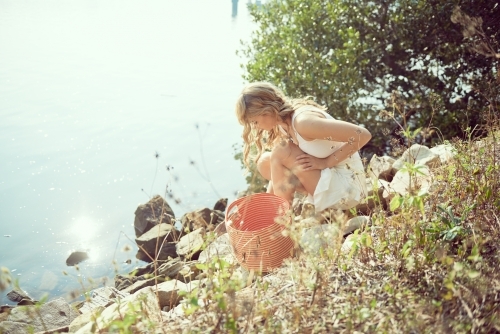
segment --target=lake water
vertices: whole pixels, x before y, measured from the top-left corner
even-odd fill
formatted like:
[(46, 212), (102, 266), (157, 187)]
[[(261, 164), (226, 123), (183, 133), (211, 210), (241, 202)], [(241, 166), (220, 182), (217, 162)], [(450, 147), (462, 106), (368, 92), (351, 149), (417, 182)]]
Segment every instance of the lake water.
[[(240, 163), (233, 158), (233, 145), (241, 143), (241, 128), (234, 115), (234, 103), (244, 84), (240, 64), (246, 61), (236, 55), (241, 40), (248, 41), (254, 26), (248, 13), (246, 1), (229, 0), (69, 1), (60, 0), (34, 1), (0, 1), (0, 265), (10, 269), (14, 278), (33, 298), (65, 296), (69, 301), (72, 290), (90, 286), (92, 280), (99, 286), (106, 277), (112, 278), (116, 272), (125, 273), (143, 262), (136, 261), (133, 224), (135, 209), (155, 194), (165, 195), (167, 187), (182, 203), (169, 202), (178, 218), (187, 211), (213, 206), (220, 197), (235, 198), (235, 194), (246, 187)], [(80, 264), (79, 270), (65, 265), (66, 258), (75, 250), (89, 251), (90, 259)], [(6, 292), (0, 294), (0, 304), (11, 304), (5, 296)], [(167, 172), (166, 165), (174, 168)], [(125, 252), (126, 245), (133, 249)]]

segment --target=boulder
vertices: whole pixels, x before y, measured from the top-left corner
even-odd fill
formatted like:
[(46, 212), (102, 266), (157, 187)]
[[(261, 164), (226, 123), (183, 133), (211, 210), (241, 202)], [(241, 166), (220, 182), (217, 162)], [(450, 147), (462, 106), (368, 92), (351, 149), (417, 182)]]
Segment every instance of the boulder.
[(90, 311), (82, 314), (80, 315), (72, 321), (69, 327), (69, 333), (73, 333), (77, 331), (89, 323), (93, 321), (105, 310), (105, 306), (97, 306)]
[[(139, 251), (145, 254), (149, 254), (151, 257), (155, 258), (157, 254), (164, 252), (168, 253), (169, 249), (168, 245), (162, 245), (165, 239), (165, 243), (177, 241), (178, 237), (178, 232), (173, 225), (162, 223), (155, 226), (139, 237), (135, 239), (136, 242), (139, 247)], [(151, 262), (150, 258), (149, 260), (145, 262)]]
[(204, 242), (205, 230), (202, 228), (200, 228), (182, 237), (179, 241), (176, 246), (177, 254), (183, 258), (193, 260), (197, 259), (201, 251), (201, 247), (203, 246)]
[(184, 283), (180, 281), (174, 279), (174, 280), (167, 281), (157, 285), (156, 289), (158, 300), (160, 307), (163, 311), (168, 311), (179, 304), (180, 297), (178, 293), (180, 291), (189, 291), (188, 286)]
[(406, 171), (398, 171), (394, 177), (390, 184), (390, 191), (397, 193), (403, 196), (410, 194), (415, 194), (421, 192), (428, 192), (432, 184), (432, 175), (429, 168), (423, 164), (416, 175), (410, 176), (410, 173)]
[(441, 163), (440, 157), (425, 146), (417, 144), (413, 144), (411, 147), (406, 150), (400, 158), (396, 160), (392, 166), (394, 169), (399, 170), (404, 167), (405, 161), (411, 164), (420, 165), (424, 165), (430, 167), (438, 167)]
[(87, 252), (83, 251), (73, 251), (66, 260), (66, 265), (69, 266), (74, 266), (88, 259), (89, 257)]
[(367, 168), (367, 173), (371, 180), (377, 181), (380, 179), (385, 180), (390, 182), (395, 174), (397, 170), (393, 166), (394, 162), (395, 164), (395, 159), (391, 157), (387, 156), (382, 156), (380, 157), (374, 154), (371, 159)]
[[(17, 328), (26, 328), (30, 326), (32, 327), (34, 332), (47, 331), (67, 326), (79, 315), (63, 298), (58, 298), (41, 305), (42, 306), (31, 306), (17, 307), (12, 309), (6, 322), (1, 323), (3, 324), (7, 322), (6, 326), (11, 326), (14, 322), (17, 326)], [(19, 333), (11, 329), (0, 327), (0, 332), (5, 333)]]
[(214, 208), (212, 209), (222, 212), (224, 212), (226, 209), (228, 201), (228, 198), (222, 198), (218, 200), (214, 206)]
[(124, 292), (120, 291), (116, 288), (107, 286), (108, 287), (103, 287), (92, 290), (89, 294), (89, 300), (84, 301), (83, 305), (80, 307), (79, 311), (83, 314), (91, 312), (101, 307), (106, 307), (115, 302), (129, 295), (129, 293)]
[[(161, 311), (154, 290), (150, 287), (148, 287), (122, 299), (119, 304), (116, 303), (109, 306), (98, 316), (96, 320), (88, 323), (75, 332), (78, 334), (84, 334), (93, 333), (92, 329), (94, 325), (102, 331), (105, 332), (111, 322), (118, 319), (122, 319), (129, 314), (130, 318), (136, 320), (130, 331), (136, 333), (143, 332), (147, 332), (148, 324), (152, 322), (157, 323), (161, 323)], [(147, 314), (147, 317), (140, 317), (141, 314)]]
[(331, 224), (322, 224), (308, 228), (303, 230), (301, 238), (299, 244), (303, 251), (310, 254), (318, 254), (321, 250), (325, 250), (335, 245), (335, 241), (339, 235), (339, 229), (337, 225)]
[(218, 237), (203, 250), (198, 257), (198, 261), (201, 263), (205, 263), (211, 261), (215, 257), (220, 258), (230, 263), (235, 264), (237, 263), (236, 259), (233, 254), (228, 234), (226, 233)]
[(182, 282), (189, 282), (193, 280), (195, 276), (199, 273), (199, 269), (196, 266), (197, 261), (181, 261), (179, 257), (162, 264), (158, 269), (158, 275), (169, 278), (176, 279)]
[(446, 144), (442, 144), (434, 147), (430, 149), (431, 151), (439, 156), (442, 165), (446, 163), (450, 160), (453, 159), (456, 154), (456, 150), (452, 145)]
[(145, 204), (139, 205), (135, 212), (135, 217), (134, 224), (136, 237), (138, 237), (145, 233), (153, 227), (159, 224), (164, 223), (172, 225), (176, 224), (175, 223), (175, 216), (173, 211), (167, 202), (160, 196), (156, 194), (150, 201)]
[[(161, 248), (156, 256), (156, 260), (158, 261), (162, 261), (178, 257), (178, 255), (176, 251), (176, 242), (165, 242)], [(140, 248), (136, 254), (136, 258), (142, 261), (151, 263), (155, 257), (154, 251), (152, 251), (149, 255), (145, 253), (144, 253)]]
[(366, 179), (367, 185), (368, 193), (366, 197), (355, 207), (357, 212), (367, 215), (370, 214), (379, 204), (383, 208), (385, 208), (385, 202), (383, 196), (384, 186), (382, 182), (385, 182), (388, 186), (389, 182), (382, 180), (378, 180), (374, 181), (371, 179)]
[(216, 210), (212, 210), (208, 208), (203, 208), (195, 211), (184, 214), (181, 219), (182, 231), (185, 232), (191, 232), (197, 229), (202, 228), (206, 229), (207, 231), (211, 231), (220, 223), (224, 221), (224, 215), (222, 211)]
[(164, 282), (166, 280), (162, 277), (156, 277), (158, 278), (152, 277), (154, 278), (143, 279), (135, 281), (134, 283), (123, 290), (122, 291), (123, 293), (132, 294), (146, 287), (148, 287), (156, 285), (156, 284)]
[(7, 292), (7, 297), (10, 301), (18, 303), (19, 302), (24, 299), (32, 299), (28, 294), (28, 293), (19, 288), (15, 288), (8, 293)]
[(9, 321), (4, 321), (0, 323), (0, 333), (5, 334), (24, 334), (29, 333), (32, 328), (30, 324), (17, 322)]

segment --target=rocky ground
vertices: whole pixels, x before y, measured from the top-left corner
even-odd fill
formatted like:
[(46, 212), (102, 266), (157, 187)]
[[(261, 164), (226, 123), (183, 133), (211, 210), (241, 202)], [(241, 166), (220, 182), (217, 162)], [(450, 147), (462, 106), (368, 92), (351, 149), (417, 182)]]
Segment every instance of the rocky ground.
[[(290, 267), (306, 258), (310, 261), (330, 247), (337, 247), (345, 254), (349, 254), (356, 242), (357, 234), (351, 232), (370, 224), (371, 210), (377, 205), (387, 209), (393, 197), (417, 191), (431, 191), (440, 180), (434, 180), (432, 170), (454, 157), (454, 149), (449, 145), (440, 145), (431, 149), (420, 145), (413, 145), (398, 160), (388, 156), (374, 156), (369, 163), (366, 170), (371, 191), (366, 201), (357, 207), (357, 217), (352, 217), (340, 212), (325, 212), (318, 214), (303, 204), (302, 198), (296, 198), (293, 205), (294, 235), (297, 251), (292, 258), (285, 260), (281, 268), (273, 270), (262, 276), (246, 269), (237, 261), (226, 229), (225, 218), (227, 199), (221, 199), (211, 208), (204, 208), (188, 213), (177, 219), (165, 199), (158, 195), (137, 208), (135, 221), (136, 243), (139, 249), (136, 257), (150, 264), (115, 277), (115, 286), (98, 288), (87, 293), (85, 301), (69, 304), (62, 298), (57, 298), (37, 306), (24, 291), (15, 289), (9, 293), (9, 298), (19, 303), (17, 307), (2, 306), (0, 310), (0, 333), (54, 333), (58, 332), (89, 333), (105, 328), (116, 319), (122, 319), (131, 308), (140, 306), (136, 313), (148, 316), (134, 319), (134, 328), (145, 330), (150, 321), (160, 325), (158, 332), (169, 328), (176, 331), (181, 331), (196, 322), (189, 315), (188, 295), (193, 291), (216, 289), (212, 280), (225, 268), (215, 265), (219, 259), (231, 265), (224, 279), (244, 282), (235, 293), (223, 291), (224, 298), (234, 305), (233, 311), (241, 318), (253, 313), (256, 285), (266, 283), (269, 301), (289, 290), (297, 289), (298, 283), (288, 277)], [(337, 289), (349, 289), (349, 285), (360, 286), (355, 274), (335, 270), (327, 280), (337, 283)], [(404, 169), (405, 161), (422, 167), (412, 180)], [(369, 269), (373, 275), (381, 275), (384, 270), (384, 263), (371, 263)], [(309, 291), (303, 295), (311, 306), (318, 307), (314, 302), (317, 290)], [(318, 286), (318, 280), (326, 278), (315, 275), (312, 269), (306, 275), (313, 286)], [(198, 298), (196, 304), (198, 308), (211, 304), (213, 300)], [(176, 222), (181, 224), (180, 230), (174, 226)], [(294, 298), (302, 294), (295, 291)], [(302, 254), (309, 255), (300, 260)]]

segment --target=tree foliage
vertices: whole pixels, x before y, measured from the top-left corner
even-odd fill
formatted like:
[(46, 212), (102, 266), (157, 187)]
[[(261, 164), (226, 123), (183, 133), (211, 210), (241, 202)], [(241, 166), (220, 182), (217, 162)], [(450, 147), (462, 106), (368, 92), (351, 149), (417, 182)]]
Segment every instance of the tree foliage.
[[(278, 85), (291, 97), (313, 95), (319, 103), (326, 105), (333, 117), (363, 124), (374, 134), (368, 151), (380, 154), (388, 152), (390, 135), (398, 137), (397, 129), (389, 121), (378, 117), (379, 111), (394, 90), (406, 103), (399, 120), (418, 128), (427, 129), (419, 140), (436, 141), (440, 132), (447, 138), (464, 135), (464, 129), (473, 128), (482, 122), (479, 111), (490, 103), (475, 89), (495, 82), (499, 64), (497, 51), (500, 43), (500, 6), (495, 0), (376, 0), (367, 2), (358, 0), (271, 0), (260, 7), (251, 5), (251, 14), (259, 27), (240, 52), (247, 58), (244, 78), (249, 81), (269, 81)], [(430, 131), (431, 127), (439, 128), (438, 132)]]

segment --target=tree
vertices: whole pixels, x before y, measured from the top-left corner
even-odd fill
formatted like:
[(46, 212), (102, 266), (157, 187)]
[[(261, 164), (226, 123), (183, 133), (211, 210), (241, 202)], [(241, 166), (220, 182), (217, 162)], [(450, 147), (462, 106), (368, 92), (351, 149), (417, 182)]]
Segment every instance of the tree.
[[(398, 91), (402, 100), (407, 101), (398, 120), (416, 128), (437, 127), (445, 138), (464, 135), (464, 130), (482, 123), (481, 113), (477, 112), (488, 103), (474, 87), (494, 81), (499, 62), (480, 47), (487, 39), (491, 50), (497, 50), (500, 43), (500, 6), (493, 0), (376, 0), (367, 2), (358, 0), (272, 0), (261, 7), (251, 6), (251, 14), (259, 27), (240, 52), (247, 58), (244, 78), (249, 81), (270, 81), (278, 85), (289, 95), (294, 97), (313, 95), (319, 103), (325, 104), (334, 117), (363, 124), (372, 132), (373, 138), (366, 151), (381, 154), (388, 152), (390, 136), (398, 137), (397, 126), (377, 116), (381, 107), (393, 91)], [(466, 23), (450, 20), (458, 5), (467, 16), (482, 18), (481, 25), (474, 30)], [(429, 137), (421, 135), (419, 140), (437, 141), (439, 131)], [(481, 28), (484, 36), (478, 36)]]

